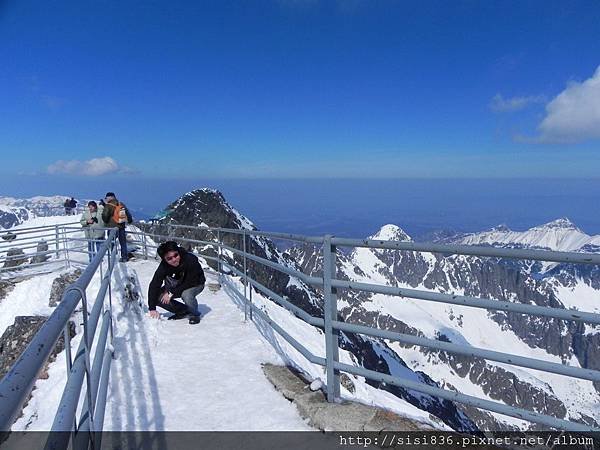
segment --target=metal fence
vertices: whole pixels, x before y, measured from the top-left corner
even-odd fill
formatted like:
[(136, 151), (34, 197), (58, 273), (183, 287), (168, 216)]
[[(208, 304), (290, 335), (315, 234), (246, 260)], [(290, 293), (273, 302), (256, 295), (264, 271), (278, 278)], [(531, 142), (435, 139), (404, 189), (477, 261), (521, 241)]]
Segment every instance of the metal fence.
[[(502, 311), (600, 325), (600, 314), (461, 295), (447, 294), (415, 289), (406, 289), (377, 284), (353, 282), (337, 278), (336, 261), (340, 247), (353, 248), (366, 248), (435, 253), (445, 255), (461, 255), (581, 264), (600, 265), (600, 255), (595, 254), (458, 245), (447, 245), (393, 241), (336, 238), (332, 236), (314, 237), (283, 233), (233, 229), (182, 226), (170, 224), (167, 235), (148, 235), (158, 240), (172, 238), (175, 229), (209, 231), (215, 240), (196, 240), (178, 236), (175, 240), (192, 244), (213, 245), (219, 249), (216, 257), (204, 256), (217, 263), (220, 275), (225, 267), (229, 273), (239, 276), (244, 286), (244, 293), (240, 292), (227, 276), (221, 278), (245, 304), (251, 316), (255, 314), (265, 321), (308, 360), (326, 368), (327, 380), (326, 392), (328, 401), (332, 402), (340, 397), (340, 372), (345, 372), (445, 399), (554, 428), (573, 431), (600, 431), (588, 425), (569, 421), (528, 410), (436, 387), (363, 368), (341, 363), (339, 359), (339, 332), (355, 333), (421, 347), (518, 366), (590, 381), (600, 381), (600, 371), (565, 365), (517, 355), (400, 333), (339, 321), (337, 299), (339, 290), (361, 291), (496, 311)], [(322, 246), (321, 255), (323, 263), (322, 277), (309, 276), (291, 267), (248, 253), (247, 241), (250, 236), (285, 240)], [(247, 263), (248, 259), (301, 280), (307, 284), (324, 290), (323, 317), (315, 317), (293, 304), (287, 299), (248, 276)], [(250, 286), (259, 291), (306, 322), (325, 331), (325, 358), (313, 354), (252, 302), (252, 290)], [(241, 235), (241, 244), (236, 248), (223, 244), (223, 238), (227, 233)], [(223, 259), (223, 250), (243, 258), (243, 267), (238, 268)]]
[[(255, 316), (267, 323), (309, 361), (325, 367), (327, 378), (326, 395), (330, 402), (340, 397), (340, 373), (345, 372), (493, 412), (545, 425), (552, 428), (575, 431), (600, 431), (594, 427), (483, 399), (363, 368), (341, 363), (339, 359), (339, 332), (355, 333), (427, 348), (593, 381), (600, 381), (600, 371), (575, 367), (517, 355), (419, 337), (340, 321), (338, 316), (337, 299), (339, 290), (363, 291), (427, 301), (595, 324), (600, 324), (600, 314), (488, 299), (348, 281), (338, 278), (336, 261), (340, 247), (353, 248), (361, 247), (378, 249), (436, 253), (446, 255), (461, 255), (600, 265), (600, 255), (591, 254), (452, 245), (422, 244), (409, 242), (344, 239), (331, 236), (317, 237), (249, 230), (169, 225), (165, 235), (130, 229), (129, 234), (137, 237), (137, 245), (145, 258), (152, 255), (158, 241), (172, 239), (184, 243), (213, 247), (213, 255), (201, 254), (204, 258), (215, 263), (221, 279), (245, 305), (245, 312), (251, 319)], [(110, 303), (110, 277), (116, 256), (108, 244), (116, 240), (116, 230), (112, 230), (107, 242), (80, 278), (65, 294), (61, 303), (12, 370), (0, 384), (0, 396), (5, 396), (0, 409), (0, 430), (8, 430), (14, 419), (14, 411), (22, 404), (50, 351), (47, 345), (45, 355), (33, 355), (33, 349), (42, 342), (55, 343), (77, 304), (82, 301), (86, 311), (85, 289), (106, 254), (108, 258), (108, 267), (92, 311), (84, 326), (85, 336), (73, 362), (69, 363), (70, 377), (52, 429), (56, 431), (101, 431), (110, 363), (111, 349), (105, 347), (108, 332), (112, 323), (111, 307), (104, 308), (102, 330), (92, 368), (90, 358), (90, 348), (102, 308), (102, 300), (108, 290)], [(306, 284), (323, 290), (323, 317), (315, 317), (248, 275), (248, 261), (260, 264), (301, 280)], [(249, 239), (279, 239), (321, 246), (323, 267), (321, 276), (309, 276), (292, 267), (252, 254)], [(324, 330), (326, 357), (316, 356), (253, 303), (253, 290), (262, 293), (309, 324)], [(86, 406), (77, 426), (74, 411), (80, 394), (85, 373), (87, 384)], [(194, 231), (206, 231), (207, 241), (175, 235), (178, 229), (181, 234)], [(227, 275), (238, 275), (245, 286), (242, 293)], [(224, 243), (227, 234), (239, 235), (239, 240), (235, 247)], [(239, 256), (237, 265), (224, 258), (226, 253)], [(51, 444), (57, 448), (63, 448), (64, 441)]]
[[(77, 280), (66, 289), (59, 304), (0, 383), (0, 433), (9, 431), (28, 397), (38, 376), (62, 334), (64, 341), (68, 377), (51, 431), (60, 433), (50, 433), (46, 448), (51, 449), (66, 448), (73, 437), (78, 442), (75, 447), (87, 448), (90, 440), (99, 448), (100, 433), (94, 433), (102, 430), (110, 370), (113, 352), (111, 276), (117, 259), (117, 229), (112, 229), (105, 242)], [(69, 322), (78, 305), (82, 307), (83, 335), (79, 346), (72, 358), (69, 328)], [(97, 272), (100, 278), (100, 286), (94, 301), (88, 299), (87, 288)], [(68, 227), (64, 227), (64, 239), (57, 231), (54, 251), (60, 253), (64, 251), (60, 244), (70, 240)], [(85, 388), (86, 395), (80, 417), (77, 422), (76, 414), (81, 394)], [(102, 321), (100, 332), (96, 332), (101, 317)], [(84, 251), (71, 248), (70, 251)], [(62, 260), (69, 262), (68, 256)], [(96, 346), (92, 356), (92, 346)]]

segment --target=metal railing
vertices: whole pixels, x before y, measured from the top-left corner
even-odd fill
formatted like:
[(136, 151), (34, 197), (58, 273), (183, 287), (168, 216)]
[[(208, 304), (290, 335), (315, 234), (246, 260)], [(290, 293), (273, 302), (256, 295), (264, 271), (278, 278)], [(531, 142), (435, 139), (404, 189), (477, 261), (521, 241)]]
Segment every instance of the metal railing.
[[(15, 271), (23, 272), (23, 270), (50, 264), (62, 263), (66, 266), (70, 266), (69, 252), (80, 252), (82, 249), (68, 244), (73, 241), (75, 234), (81, 233), (81, 227), (72, 227), (78, 221), (72, 223), (41, 226), (6, 230), (0, 233), (0, 277), (7, 278), (13, 278)], [(16, 254), (9, 255), (9, 250), (17, 250)]]
[[(487, 400), (364, 368), (341, 363), (339, 359), (339, 332), (355, 333), (451, 353), (592, 381), (600, 381), (600, 371), (554, 363), (542, 360), (379, 329), (339, 320), (337, 305), (338, 291), (342, 289), (383, 294), (427, 301), (595, 324), (600, 324), (600, 314), (466, 296), (343, 280), (337, 277), (337, 256), (340, 247), (354, 248), (358, 247), (419, 252), (429, 252), (447, 255), (465, 255), (600, 265), (600, 255), (592, 254), (452, 245), (422, 244), (409, 242), (344, 239), (331, 236), (317, 237), (242, 229), (232, 229), (169, 225), (166, 235), (130, 229), (129, 234), (138, 237), (137, 244), (146, 259), (158, 241), (172, 239), (180, 242), (213, 248), (213, 255), (199, 255), (215, 264), (221, 280), (245, 304), (245, 315), (252, 319), (256, 316), (269, 325), (309, 361), (324, 367), (327, 375), (326, 394), (329, 402), (340, 398), (340, 373), (345, 372), (493, 412), (564, 430), (579, 431), (599, 431), (594, 427)], [(87, 439), (91, 435), (86, 431), (101, 431), (112, 350), (107, 344), (112, 322), (110, 294), (110, 276), (117, 256), (108, 244), (116, 241), (116, 230), (112, 230), (109, 239), (79, 279), (65, 294), (61, 303), (11, 371), (0, 384), (0, 396), (6, 395), (0, 405), (0, 430), (8, 430), (12, 423), (14, 410), (20, 408), (39, 371), (77, 304), (81, 301), (84, 306), (84, 337), (73, 361), (68, 363), (70, 376), (52, 430), (74, 432)], [(296, 278), (323, 291), (323, 317), (315, 317), (249, 275), (249, 262), (256, 263)], [(322, 276), (310, 276), (292, 267), (252, 254), (252, 239), (257, 246), (265, 242), (264, 238), (279, 239), (321, 246)], [(325, 357), (315, 355), (252, 301), (255, 289), (309, 324), (324, 330), (325, 344)], [(88, 318), (85, 291), (94, 273), (101, 267), (104, 255), (108, 256), (108, 269), (103, 278), (96, 302)], [(87, 384), (85, 406), (78, 425), (75, 420), (75, 411), (85, 377)], [(101, 313), (103, 322), (93, 363), (90, 357), (90, 348)], [(69, 438), (69, 434), (57, 433), (49, 445), (53, 448), (64, 448), (68, 442), (56, 440)], [(189, 231), (207, 232), (204, 240), (181, 236)], [(227, 274), (238, 276), (244, 285), (242, 293)], [(47, 344), (42, 355), (33, 355), (34, 349), (43, 342)], [(238, 235), (239, 239), (234, 243), (225, 244), (227, 235)], [(103, 298), (109, 292), (109, 307), (103, 309)]]
[[(78, 279), (66, 289), (59, 304), (0, 383), (0, 433), (9, 431), (27, 399), (37, 378), (62, 334), (66, 351), (68, 377), (51, 431), (60, 433), (50, 433), (46, 449), (66, 448), (71, 438), (91, 442), (100, 438), (103, 422), (113, 350), (111, 277), (117, 256), (117, 229), (112, 229), (104, 243)], [(83, 337), (72, 359), (69, 328), (69, 322), (78, 305), (82, 307)], [(87, 289), (96, 273), (100, 276), (100, 286), (93, 303), (88, 300)], [(80, 396), (84, 388), (84, 380), (86, 396), (78, 422), (76, 416)], [(100, 332), (95, 333), (101, 317), (102, 321)], [(95, 342), (95, 354), (90, 353)]]
[[(339, 359), (339, 332), (360, 334), (460, 355), (479, 358), (595, 382), (600, 381), (600, 371), (572, 366), (475, 347), (456, 344), (339, 321), (337, 306), (338, 289), (360, 291), (490, 310), (516, 313), (598, 325), (600, 321), (600, 314), (461, 295), (447, 294), (415, 289), (407, 289), (377, 284), (353, 282), (337, 278), (336, 262), (339, 247), (384, 249), (435, 253), (445, 255), (467, 255), (485, 257), (518, 259), (564, 263), (600, 265), (600, 255), (596, 254), (472, 246), (339, 238), (331, 236), (313, 237), (291, 234), (250, 230), (185, 226), (169, 224), (167, 235), (148, 234), (155, 239), (171, 239), (191, 244), (211, 245), (218, 247), (217, 257), (203, 256), (209, 260), (216, 261), (220, 276), (226, 268), (229, 273), (239, 276), (244, 286), (244, 293), (240, 292), (227, 276), (221, 278), (249, 309), (251, 318), (254, 313), (265, 321), (309, 361), (325, 367), (327, 376), (326, 395), (330, 403), (340, 397), (340, 372), (345, 372), (493, 412), (559, 429), (574, 431), (600, 431), (600, 429), (497, 402), (444, 389), (363, 368), (341, 363)], [(294, 268), (248, 253), (248, 237), (264, 237), (318, 245), (322, 245), (321, 256), (323, 264), (321, 277), (309, 276)], [(247, 260), (255, 262), (299, 279), (305, 283), (323, 290), (323, 317), (314, 317), (285, 298), (248, 276)], [(252, 290), (248, 286), (253, 287), (304, 321), (325, 331), (325, 358), (313, 354), (252, 302)], [(214, 240), (198, 240), (172, 235), (176, 229), (211, 232)], [(240, 249), (224, 244), (223, 237), (227, 233), (241, 235)], [(223, 258), (223, 250), (243, 258), (243, 267), (237, 267)]]

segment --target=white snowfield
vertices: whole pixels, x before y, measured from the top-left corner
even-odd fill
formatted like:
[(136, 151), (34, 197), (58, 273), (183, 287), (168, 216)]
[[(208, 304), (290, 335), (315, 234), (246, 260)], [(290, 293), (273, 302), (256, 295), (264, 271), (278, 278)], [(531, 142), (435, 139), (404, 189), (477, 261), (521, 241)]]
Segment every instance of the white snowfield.
[(546, 248), (557, 251), (576, 251), (587, 245), (600, 245), (600, 236), (596, 235), (592, 236), (588, 235), (575, 226), (568, 218), (561, 218), (539, 226), (533, 227), (525, 231), (513, 231), (504, 226), (499, 226), (487, 231), (469, 234), (463, 237), (459, 242), (468, 245), (479, 245), (483, 244), (498, 245), (522, 245), (534, 248)]

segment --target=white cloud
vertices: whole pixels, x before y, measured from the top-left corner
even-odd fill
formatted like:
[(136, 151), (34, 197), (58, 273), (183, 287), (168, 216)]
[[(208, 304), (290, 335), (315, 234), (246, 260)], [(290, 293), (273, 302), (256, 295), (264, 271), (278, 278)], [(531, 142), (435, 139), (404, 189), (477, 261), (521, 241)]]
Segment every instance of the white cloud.
[(94, 158), (87, 161), (83, 161), (73, 160), (69, 161), (59, 160), (47, 167), (47, 172), (50, 174), (68, 174), (90, 176), (98, 176), (113, 172), (114, 173), (119, 172), (120, 169), (116, 161), (110, 157), (103, 157), (101, 158)]
[(490, 110), (497, 112), (512, 112), (517, 111), (523, 109), (532, 104), (539, 103), (544, 103), (546, 99), (542, 96), (535, 96), (519, 97), (505, 98), (500, 94), (496, 94), (492, 99), (490, 103)]
[(592, 77), (582, 82), (570, 82), (568, 87), (546, 105), (546, 116), (538, 126), (539, 136), (538, 141), (548, 143), (571, 143), (600, 138), (600, 65)]

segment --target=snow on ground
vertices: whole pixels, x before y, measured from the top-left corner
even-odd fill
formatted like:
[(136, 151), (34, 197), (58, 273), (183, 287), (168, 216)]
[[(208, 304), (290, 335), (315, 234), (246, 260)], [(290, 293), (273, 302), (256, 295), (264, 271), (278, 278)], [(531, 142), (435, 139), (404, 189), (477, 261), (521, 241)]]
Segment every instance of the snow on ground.
[[(188, 325), (187, 320), (167, 321), (168, 312), (158, 320), (150, 319), (145, 312), (138, 314), (134, 308), (118, 308), (114, 345), (117, 355), (111, 370), (111, 380), (104, 430), (310, 430), (309, 426), (300, 417), (295, 407), (273, 388), (262, 372), (261, 363), (283, 364), (274, 350), (260, 335), (252, 322), (244, 322), (244, 315), (222, 290), (214, 294), (207, 289), (198, 298), (202, 319), (199, 325)], [(142, 292), (145, 302), (146, 290), (157, 264), (151, 260), (126, 264), (125, 269), (129, 274), (135, 269), (143, 288)], [(117, 277), (124, 275), (121, 264)], [(214, 277), (207, 274), (209, 283)]]

